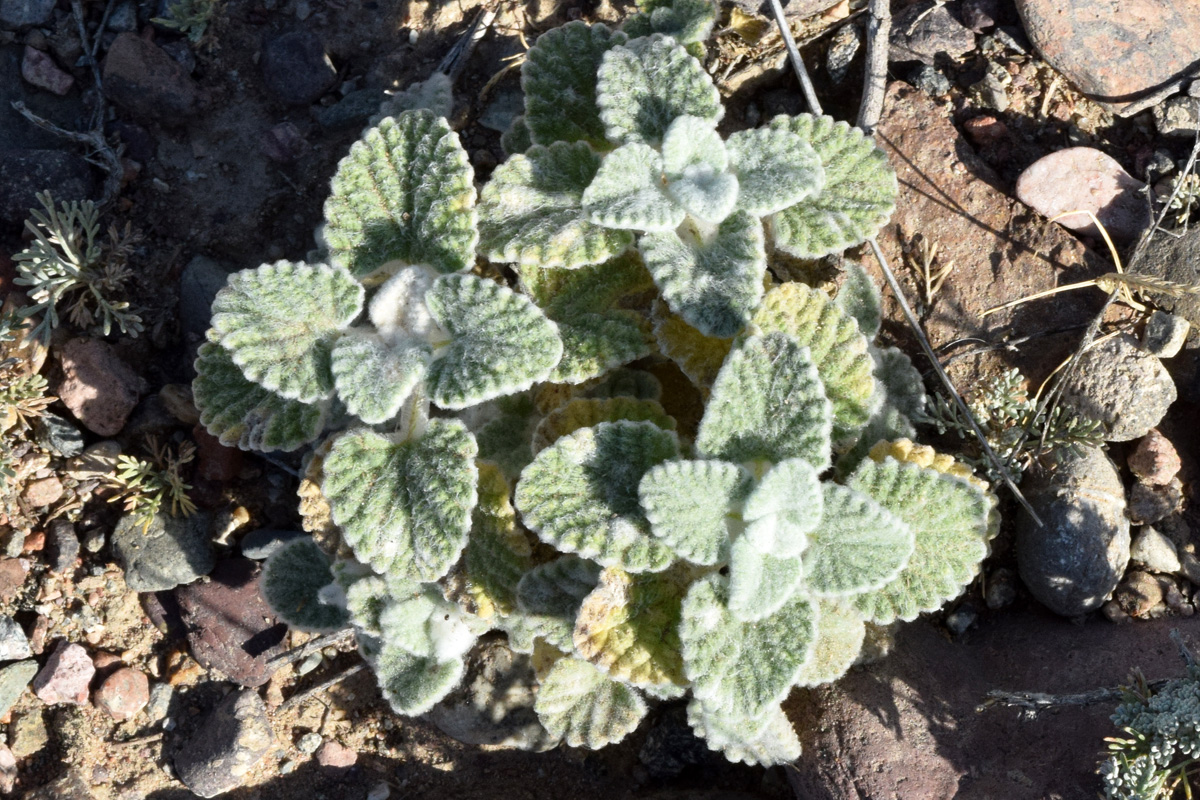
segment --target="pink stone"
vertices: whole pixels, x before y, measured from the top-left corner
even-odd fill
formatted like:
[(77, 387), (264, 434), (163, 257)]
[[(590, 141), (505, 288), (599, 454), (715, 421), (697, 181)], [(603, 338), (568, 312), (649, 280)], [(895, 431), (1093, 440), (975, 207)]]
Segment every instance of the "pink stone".
[(321, 766), (343, 768), (353, 766), (357, 759), (357, 752), (333, 741), (326, 741), (319, 749), (316, 754), (317, 761)]
[(47, 477), (28, 482), (22, 492), (22, 498), (34, 508), (42, 508), (52, 504), (62, 497), (65, 490), (63, 485), (57, 477), (52, 475)]
[(7, 746), (0, 745), (0, 794), (7, 794), (12, 792), (14, 788), (17, 775), (17, 764), (15, 756)]
[(126, 667), (117, 670), (105, 680), (95, 694), (94, 704), (119, 721), (131, 718), (149, 703), (149, 685), (147, 677), (137, 669)]
[(80, 645), (63, 640), (50, 656), (45, 665), (33, 679), (32, 686), (35, 694), (44, 702), (49, 705), (64, 703), (80, 705), (87, 703), (89, 695), (89, 684), (96, 670), (85, 649)]
[[(1145, 226), (1145, 202), (1139, 193), (1145, 185), (1129, 175), (1115, 159), (1096, 149), (1084, 147), (1072, 147), (1050, 154), (1033, 163), (1019, 176), (1016, 186), (1017, 198), (1048, 218), (1054, 218), (1065, 212), (1089, 211), (1097, 217), (1115, 242), (1127, 242), (1137, 237)], [(1100, 232), (1088, 214), (1076, 213), (1056, 219), (1058, 223), (1089, 237), (1100, 238)]]
[(136, 373), (119, 357), (111, 346), (97, 339), (75, 338), (66, 343), (61, 352), (61, 362), (64, 378), (55, 392), (77, 419), (94, 432), (103, 436), (111, 436), (119, 432), (137, 403), (141, 382)]
[(74, 84), (74, 78), (60, 69), (51, 56), (30, 46), (26, 46), (21, 68), (22, 77), (29, 83), (39, 88), (61, 96), (67, 94)]
[(1180, 458), (1171, 442), (1156, 429), (1152, 429), (1139, 443), (1136, 449), (1128, 458), (1127, 462), (1130, 469), (1142, 482), (1154, 485), (1165, 485), (1171, 482), (1182, 467)]

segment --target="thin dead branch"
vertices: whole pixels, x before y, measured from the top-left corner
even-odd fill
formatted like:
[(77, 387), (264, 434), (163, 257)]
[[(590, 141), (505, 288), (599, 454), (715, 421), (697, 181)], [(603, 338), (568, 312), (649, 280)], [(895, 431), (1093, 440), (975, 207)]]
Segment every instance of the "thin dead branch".
[(856, 125), (869, 134), (873, 132), (881, 117), (886, 86), (886, 79), (891, 25), (890, 0), (870, 0), (866, 28), (867, 50), (862, 99)]

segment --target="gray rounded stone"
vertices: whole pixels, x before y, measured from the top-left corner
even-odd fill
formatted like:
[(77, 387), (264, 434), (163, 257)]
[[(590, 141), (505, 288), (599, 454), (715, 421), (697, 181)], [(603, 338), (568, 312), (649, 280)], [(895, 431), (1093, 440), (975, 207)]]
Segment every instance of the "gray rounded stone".
[(1051, 610), (1064, 616), (1076, 616), (1100, 608), (1117, 586), (1130, 560), (1130, 524), (1126, 514), (1125, 492), (1116, 467), (1100, 449), (1088, 448), (1080, 456), (1067, 459), (1055, 469), (1033, 468), (1020, 487), (1043, 522), (1042, 528), (1027, 514), (1021, 514), (1017, 521), (1017, 555), (1020, 576), (1032, 594)]
[(117, 559), (125, 571), (126, 583), (132, 591), (151, 592), (168, 590), (193, 581), (211, 571), (215, 563), (209, 540), (209, 517), (202, 511), (186, 518), (175, 518), (163, 515), (156, 515), (147, 529), (133, 514), (122, 517), (112, 535), (112, 546)]
[(0, 668), (0, 716), (6, 715), (16, 702), (37, 673), (39, 668), (37, 662), (31, 659), (10, 664)]
[(1131, 335), (1122, 334), (1090, 348), (1081, 358), (1075, 373), (1064, 389), (1062, 400), (1082, 413), (1099, 420), (1105, 431), (1105, 440), (1112, 442), (1128, 441), (1143, 436), (1160, 422), (1177, 396), (1175, 384), (1160, 360), (1142, 349)]
[(1181, 564), (1175, 544), (1170, 539), (1153, 527), (1144, 526), (1134, 539), (1131, 546), (1131, 560), (1141, 564), (1149, 571), (1160, 573), (1173, 574), (1181, 572)]
[(247, 689), (230, 694), (222, 700), (197, 730), (175, 755), (174, 764), (179, 779), (193, 792), (201, 797), (210, 798), (241, 786), (247, 775), (273, 744), (272, 734), (265, 704), (255, 691)]

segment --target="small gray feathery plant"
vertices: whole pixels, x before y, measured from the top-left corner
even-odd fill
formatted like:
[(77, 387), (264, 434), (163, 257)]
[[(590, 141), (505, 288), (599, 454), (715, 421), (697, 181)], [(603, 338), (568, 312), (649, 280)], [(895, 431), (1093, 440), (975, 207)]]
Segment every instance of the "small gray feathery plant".
[[(322, 263), (277, 262), (234, 274), (215, 300), (208, 340), (199, 351), (194, 393), (203, 424), (224, 443), (256, 450), (295, 450), (314, 442), (301, 488), (306, 527), (336, 534), (322, 549), (311, 537), (292, 541), (266, 561), (261, 587), (280, 617), (302, 631), (328, 631), (351, 625), (388, 701), (400, 714), (422, 714), (461, 682), (468, 651), (483, 632), (504, 631), (513, 650), (538, 653), (540, 688), (535, 708), (549, 734), (573, 746), (601, 747), (633, 732), (653, 700), (691, 695), (687, 716), (696, 732), (731, 759), (768, 764), (796, 759), (800, 744), (780, 705), (793, 687), (832, 681), (856, 661), (869, 623), (884, 624), (937, 609), (974, 579), (996, 527), (993, 498), (960, 463), (908, 442), (925, 399), (919, 375), (902, 352), (872, 346), (880, 324), (880, 296), (863, 269), (853, 264), (838, 299), (800, 283), (774, 284), (765, 268), (771, 250), (814, 259), (862, 242), (888, 220), (897, 184), (881, 150), (846, 124), (807, 115), (775, 118), (765, 129), (717, 136), (723, 107), (701, 63), (669, 36), (574, 22), (540, 36), (522, 68), (526, 112), (503, 139), (510, 154), (477, 197), (467, 154), (444, 118), (410, 105), (428, 86), (403, 93), (339, 164), (325, 208)], [(692, 419), (667, 414), (659, 381), (642, 365), (676, 363), (708, 404)], [(679, 24), (698, 4), (680, 0), (646, 9), (651, 28)], [(478, 256), (516, 272), (515, 289), (489, 267)]]
[(1125, 736), (1106, 739), (1111, 756), (1099, 766), (1106, 800), (1170, 800), (1182, 786), (1185, 797), (1192, 797), (1191, 780), (1196, 777), (1200, 754), (1200, 667), (1190, 662), (1186, 677), (1169, 681), (1154, 690), (1139, 673), (1136, 685), (1125, 690), (1125, 699), (1111, 718)]

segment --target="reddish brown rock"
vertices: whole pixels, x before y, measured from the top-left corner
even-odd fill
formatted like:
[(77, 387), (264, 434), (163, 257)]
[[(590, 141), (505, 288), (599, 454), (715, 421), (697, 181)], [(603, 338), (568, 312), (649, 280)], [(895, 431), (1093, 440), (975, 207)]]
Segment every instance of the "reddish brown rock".
[(105, 95), (141, 120), (151, 120), (166, 124), (177, 124), (202, 110), (204, 103), (200, 91), (185, 69), (158, 46), (132, 33), (122, 33), (114, 40), (103, 62), (103, 82)]
[(26, 46), (21, 67), (22, 78), (34, 86), (60, 96), (66, 95), (74, 85), (74, 78), (69, 74), (61, 70), (50, 55), (32, 47)]
[(0, 601), (9, 602), (17, 595), (24, 583), (28, 569), (21, 559), (15, 558), (2, 558), (0, 562)]
[(111, 674), (102, 684), (95, 694), (94, 704), (109, 714), (112, 718), (121, 721), (131, 718), (149, 703), (149, 685), (147, 677), (141, 671), (125, 666)]
[(1200, 0), (1096, 0), (1089, 2), (1064, 2), (1060, 0), (1017, 0), (1016, 4), (1028, 36), (1045, 60), (1091, 98), (1110, 104), (1119, 110), (1164, 86), (1178, 83), (1200, 58)]
[(1136, 238), (1149, 223), (1145, 200), (1141, 193), (1145, 185), (1128, 174), (1116, 160), (1101, 151), (1086, 147), (1073, 147), (1058, 151), (1039, 159), (1023, 171), (1016, 184), (1016, 195), (1020, 200), (1046, 217), (1068, 228), (1097, 239), (1101, 237), (1100, 231), (1087, 213), (1073, 213), (1062, 216), (1065, 212), (1091, 212), (1116, 242), (1127, 242)]
[(65, 490), (60, 480), (54, 475), (28, 482), (22, 492), (22, 498), (34, 508), (42, 508), (52, 504), (62, 497)]
[(61, 359), (64, 377), (55, 392), (78, 420), (95, 433), (105, 436), (114, 435), (120, 431), (137, 403), (141, 381), (135, 372), (119, 358), (111, 346), (97, 339), (78, 338), (70, 341), (62, 348)]
[(345, 747), (337, 742), (327, 741), (321, 745), (316, 754), (316, 759), (321, 766), (339, 768), (345, 768), (355, 765), (357, 758), (357, 753), (353, 750)]
[(7, 746), (0, 745), (0, 794), (7, 794), (13, 791), (17, 775), (17, 764), (15, 756)]
[(975, 144), (984, 147), (991, 147), (1007, 139), (1009, 135), (1008, 127), (997, 117), (990, 115), (984, 115), (970, 119), (963, 123), (963, 129)]
[(33, 680), (32, 687), (34, 692), (45, 704), (52, 705), (60, 703), (82, 705), (88, 701), (89, 693), (89, 684), (96, 671), (85, 649), (80, 645), (62, 640)]
[(210, 581), (180, 587), (175, 591), (188, 632), (188, 639), (193, 655), (199, 663), (244, 686), (257, 687), (268, 681), (274, 669), (268, 660), (283, 650), (282, 644), (287, 628), (277, 620), (261, 594), (258, 587), (259, 566), (251, 560), (238, 558), (220, 562), (212, 572)]
[(1172, 443), (1157, 430), (1151, 430), (1138, 444), (1136, 449), (1128, 458), (1127, 463), (1131, 471), (1143, 482), (1154, 485), (1166, 485), (1178, 474), (1182, 467), (1181, 459)]
[(237, 477), (242, 467), (242, 451), (236, 448), (224, 446), (201, 425), (197, 424), (193, 430), (193, 438), (197, 447), (197, 463), (196, 476), (204, 480), (216, 482), (230, 481)]
[[(1017, 366), (1035, 383), (1044, 379), (1077, 346), (1078, 332), (1050, 333), (1088, 322), (1102, 301), (1098, 293), (1074, 292), (982, 317), (983, 310), (1046, 289), (1104, 274), (1108, 268), (1073, 236), (1055, 226), (1046, 227), (1041, 217), (1008, 196), (996, 174), (979, 158), (951, 122), (948, 111), (905, 83), (895, 82), (887, 90), (884, 113), (876, 137), (898, 174), (900, 191), (892, 221), (880, 231), (879, 242), (935, 348), (970, 337), (993, 343), (1009, 336), (1049, 333), (1012, 354), (997, 349), (976, 356), (956, 358), (948, 369), (963, 390), (976, 386), (981, 378), (1001, 368)], [(918, 237), (938, 247), (934, 267), (955, 265), (930, 306), (924, 302), (923, 279), (913, 265), (922, 263)], [(890, 291), (884, 291), (885, 332), (914, 354), (919, 349)], [(884, 278), (873, 258), (862, 261), (881, 286)], [(956, 356), (971, 348), (968, 343), (955, 349)]]
[(26, 536), (22, 546), (22, 553), (34, 553), (42, 551), (45, 546), (45, 535), (44, 531), (34, 531)]

